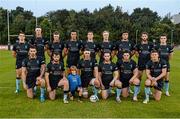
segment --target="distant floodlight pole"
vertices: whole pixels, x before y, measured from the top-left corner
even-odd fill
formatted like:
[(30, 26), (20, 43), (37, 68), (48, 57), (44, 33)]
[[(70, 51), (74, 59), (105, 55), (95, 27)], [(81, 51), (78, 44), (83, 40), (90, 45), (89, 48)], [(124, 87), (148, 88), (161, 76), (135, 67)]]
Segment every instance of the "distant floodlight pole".
[(36, 28), (38, 26), (37, 15), (36, 17)]
[(171, 46), (173, 42), (173, 32), (174, 30), (172, 28), (171, 33)]
[(7, 28), (8, 32), (8, 50), (10, 50), (10, 39), (9, 26), (9, 12), (7, 8), (7, 24), (8, 30)]
[(137, 43), (138, 37), (137, 39), (138, 34), (138, 30), (136, 30), (136, 45)]

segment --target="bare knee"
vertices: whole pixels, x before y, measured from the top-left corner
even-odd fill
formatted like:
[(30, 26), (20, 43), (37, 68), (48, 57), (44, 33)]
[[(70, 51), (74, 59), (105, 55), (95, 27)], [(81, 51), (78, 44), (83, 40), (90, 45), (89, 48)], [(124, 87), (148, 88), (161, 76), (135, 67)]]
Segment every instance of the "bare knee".
[(151, 84), (151, 82), (148, 78), (145, 82), (145, 86), (150, 86)]
[(94, 84), (98, 89), (100, 86), (100, 82), (97, 80), (96, 81), (95, 79)]
[(136, 85), (140, 85), (140, 80), (137, 78), (136, 77), (133, 81), (133, 84)]
[(118, 88), (122, 88), (122, 83), (118, 80), (115, 82), (115, 86)]

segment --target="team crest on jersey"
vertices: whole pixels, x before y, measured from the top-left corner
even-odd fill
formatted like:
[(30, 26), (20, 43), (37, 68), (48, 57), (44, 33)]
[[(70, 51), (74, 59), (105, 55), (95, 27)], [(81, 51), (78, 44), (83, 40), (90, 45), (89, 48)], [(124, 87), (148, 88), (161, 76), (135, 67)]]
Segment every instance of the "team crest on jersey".
[(76, 43), (76, 47), (78, 47), (78, 43)]
[(61, 66), (59, 66), (59, 69), (61, 69)]
[(161, 64), (159, 64), (159, 67), (161, 67)]
[(92, 62), (90, 62), (90, 66), (92, 66)]
[(51, 70), (55, 70), (55, 68), (56, 67), (52, 66)]
[(39, 64), (39, 60), (35, 61), (38, 63), (36, 64)]
[(111, 71), (113, 68), (111, 65), (110, 67)]
[(130, 68), (132, 68), (132, 64), (131, 63)]

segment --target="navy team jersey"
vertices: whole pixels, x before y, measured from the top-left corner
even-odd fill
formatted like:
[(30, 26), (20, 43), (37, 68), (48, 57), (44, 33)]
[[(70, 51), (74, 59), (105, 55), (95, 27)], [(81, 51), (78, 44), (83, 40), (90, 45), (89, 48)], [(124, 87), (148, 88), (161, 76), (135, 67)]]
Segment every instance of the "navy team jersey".
[(30, 45), (36, 46), (37, 52), (37, 56), (40, 57), (44, 58), (45, 60), (45, 47), (48, 43), (48, 40), (47, 40), (43, 38), (33, 38), (35, 39), (31, 39), (29, 42)]
[(18, 41), (13, 45), (13, 49), (12, 50), (16, 52), (16, 60), (22, 60), (28, 57), (29, 45), (27, 42), (23, 43), (19, 43), (19, 41)]
[(103, 84), (107, 84), (108, 83), (109, 84), (113, 79), (113, 73), (114, 71), (118, 71), (118, 67), (116, 66), (117, 65), (112, 62), (110, 64), (106, 64), (103, 62), (99, 64), (98, 71), (102, 73), (102, 77), (100, 78), (102, 78), (102, 82)]
[[(64, 44), (61, 40), (60, 42), (53, 42), (55, 43), (51, 42), (48, 44), (48, 47), (51, 52), (52, 53), (56, 52), (60, 53), (60, 55), (62, 60), (62, 52), (64, 48)], [(52, 57), (52, 56), (51, 55), (51, 57)]]
[(101, 42), (99, 45), (99, 50), (101, 51), (100, 62), (99, 60), (100, 63), (104, 61), (103, 60), (104, 51), (107, 51), (108, 50), (112, 52), (114, 49), (115, 51), (115, 47), (113, 42), (109, 41), (110, 42)]
[(116, 43), (116, 47), (115, 45), (117, 52), (118, 50), (117, 58), (118, 56), (118, 60), (121, 60), (123, 57), (123, 52), (125, 51), (129, 51), (130, 52), (134, 50), (135, 44), (132, 42), (128, 41), (124, 41), (118, 40)]
[(95, 59), (96, 57), (96, 52), (98, 51), (98, 47), (97, 43), (93, 42), (85, 41), (83, 43), (83, 50), (88, 49), (90, 50), (91, 54), (91, 58)]
[(40, 73), (41, 65), (45, 64), (45, 61), (41, 58), (43, 57), (38, 57), (34, 59), (30, 59), (28, 58), (24, 59), (23, 64), (22, 62), (22, 67), (26, 67), (27, 71), (27, 77), (36, 77), (40, 75)]
[(139, 55), (138, 60), (138, 64), (146, 64), (150, 59), (150, 54), (153, 49), (153, 44), (150, 42), (146, 43), (148, 44), (144, 44), (140, 43), (136, 45), (135, 49), (138, 53)]
[(169, 45), (159, 45), (161, 44), (157, 45), (155, 49), (158, 50), (159, 54), (160, 54), (160, 58), (166, 60), (164, 61), (169, 61), (169, 54), (173, 52), (173, 47)]
[(94, 59), (88, 60), (81, 59), (78, 63), (77, 68), (81, 70), (81, 79), (87, 79), (95, 77), (94, 76), (93, 74), (94, 68), (98, 66), (97, 63), (98, 62)]
[(150, 59), (146, 65), (146, 69), (150, 70), (150, 73), (152, 77), (157, 77), (162, 73), (162, 69), (165, 68), (167, 68), (167, 65), (165, 60), (160, 59), (158, 62), (154, 62), (151, 60)]
[(63, 63), (61, 61), (59, 64), (55, 64), (52, 62), (51, 62), (47, 64), (46, 71), (47, 72), (49, 73), (49, 80), (59, 80), (63, 78), (63, 72), (65, 71)]
[(65, 48), (67, 48), (68, 49), (67, 62), (68, 67), (71, 67), (73, 65), (77, 66), (77, 64), (80, 58), (80, 51), (82, 47), (82, 41), (76, 40), (78, 41), (74, 41), (68, 40), (65, 44)]
[(117, 66), (120, 72), (120, 79), (124, 79), (127, 80), (131, 79), (133, 75), (133, 71), (137, 68), (137, 65), (135, 61), (131, 59), (130, 60), (126, 62), (122, 60), (120, 60), (117, 62)]

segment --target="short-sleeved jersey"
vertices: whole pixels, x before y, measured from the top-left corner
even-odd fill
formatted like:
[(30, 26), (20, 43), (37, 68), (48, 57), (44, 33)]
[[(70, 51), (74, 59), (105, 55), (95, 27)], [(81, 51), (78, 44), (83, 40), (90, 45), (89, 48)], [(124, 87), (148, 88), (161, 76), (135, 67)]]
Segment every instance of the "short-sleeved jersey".
[(50, 42), (48, 46), (50, 51), (51, 51), (51, 53), (55, 52), (59, 52), (62, 59), (62, 52), (64, 48), (64, 44), (61, 40), (60, 42), (53, 42), (55, 43), (51, 42)]
[(125, 51), (129, 51), (130, 52), (134, 50), (135, 44), (132, 42), (128, 40), (129, 41), (124, 41), (118, 40), (116, 43), (116, 49), (118, 52), (117, 57), (119, 58), (117, 59), (122, 59), (123, 57), (123, 52)]
[(28, 58), (24, 59), (23, 64), (22, 62), (22, 67), (26, 67), (27, 71), (27, 76), (32, 77), (40, 75), (40, 73), (41, 65), (45, 64), (45, 61), (41, 58), (43, 57), (38, 57), (34, 59), (30, 59)]
[(66, 40), (65, 47), (66, 48), (68, 49), (68, 54), (79, 54), (80, 49), (81, 51), (82, 45), (82, 41), (79, 40), (75, 41), (68, 40), (67, 42)]
[(155, 49), (158, 50), (159, 54), (160, 54), (160, 58), (166, 60), (164, 61), (169, 61), (169, 57), (170, 53), (174, 52), (173, 51), (173, 47), (169, 45), (162, 45), (158, 44)]
[(162, 69), (165, 68), (167, 68), (167, 65), (165, 60), (160, 59), (158, 62), (154, 62), (151, 60), (150, 59), (146, 65), (146, 69), (150, 70), (150, 73), (152, 77), (157, 77), (162, 73)]
[(102, 73), (102, 78), (101, 76), (102, 80), (102, 81), (106, 81), (107, 80), (108, 81), (113, 80), (113, 75), (114, 71), (118, 71), (118, 67), (116, 66), (117, 65), (112, 62), (110, 64), (106, 64), (103, 62), (99, 64), (98, 71)]
[(104, 53), (104, 51), (108, 50), (113, 51), (115, 48), (113, 42), (109, 41), (110, 42), (103, 42), (99, 43), (99, 48), (102, 53)]
[(29, 45), (27, 42), (23, 43), (19, 43), (18, 41), (13, 45), (13, 49), (12, 50), (16, 52), (16, 59), (18, 60), (22, 60), (28, 57)]
[(81, 78), (83, 79), (87, 79), (95, 77), (94, 76), (93, 74), (94, 68), (98, 66), (97, 63), (98, 62), (94, 59), (87, 60), (81, 59), (78, 63), (77, 68), (81, 70)]
[(91, 58), (94, 58), (95, 60), (96, 54), (97, 50), (98, 52), (98, 47), (97, 43), (93, 42), (85, 41), (83, 43), (83, 50), (88, 49), (90, 50), (91, 54)]
[(131, 79), (133, 75), (133, 71), (137, 68), (137, 65), (135, 61), (131, 59), (132, 60), (130, 60), (126, 62), (122, 60), (120, 60), (117, 62), (117, 66), (119, 70), (120, 74), (120, 78), (123, 79), (128, 79), (129, 81), (130, 77)]
[(47, 64), (46, 71), (47, 72), (49, 73), (49, 80), (59, 80), (63, 78), (63, 72), (65, 71), (63, 63), (61, 61), (59, 64), (55, 64), (51, 62)]
[(150, 42), (146, 43), (148, 44), (144, 44), (140, 43), (136, 45), (135, 49), (138, 53), (139, 54), (138, 61), (142, 62), (146, 62), (147, 63), (150, 59), (150, 53), (153, 49), (153, 44)]
[(29, 42), (30, 45), (32, 45), (36, 46), (37, 52), (37, 56), (40, 57), (45, 58), (45, 53), (44, 55), (45, 51), (45, 47), (48, 43), (48, 40), (47, 40), (43, 38), (34, 38), (36, 39), (31, 39)]
[(70, 74), (68, 75), (69, 87), (71, 91), (77, 88), (77, 87), (81, 87), (81, 80), (80, 76), (76, 74), (77, 75)]

